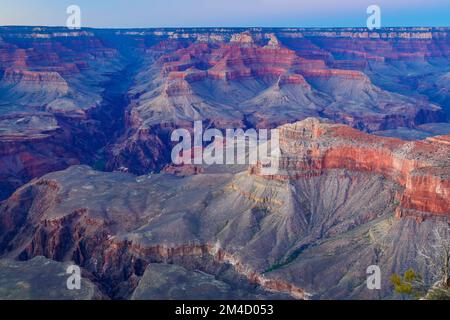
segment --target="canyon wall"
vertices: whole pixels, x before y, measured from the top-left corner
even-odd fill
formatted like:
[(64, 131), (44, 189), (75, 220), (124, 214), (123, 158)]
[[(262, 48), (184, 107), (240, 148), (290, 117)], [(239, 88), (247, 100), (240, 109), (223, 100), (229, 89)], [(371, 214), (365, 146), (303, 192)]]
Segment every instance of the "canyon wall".
[[(399, 217), (410, 214), (422, 215), (450, 215), (450, 150), (448, 136), (437, 137), (420, 141), (408, 142), (392, 138), (383, 138), (367, 134), (351, 128), (317, 119), (311, 118), (298, 123), (285, 125), (279, 128), (281, 155), (279, 159), (279, 170), (278, 174), (266, 177), (270, 179), (288, 179), (318, 175), (327, 170), (342, 169), (380, 174), (404, 187), (403, 193), (399, 195), (400, 204), (396, 213)], [(258, 174), (261, 170), (261, 163), (255, 168), (249, 170)]]

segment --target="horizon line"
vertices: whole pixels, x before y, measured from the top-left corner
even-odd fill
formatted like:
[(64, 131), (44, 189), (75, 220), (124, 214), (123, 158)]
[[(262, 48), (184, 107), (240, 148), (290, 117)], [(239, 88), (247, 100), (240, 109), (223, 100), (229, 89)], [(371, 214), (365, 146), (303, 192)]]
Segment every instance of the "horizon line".
[(12, 27), (23, 28), (64, 28), (72, 31), (77, 30), (89, 29), (108, 30), (137, 30), (160, 29), (344, 29), (348, 28), (361, 29), (366, 29), (372, 32), (390, 28), (450, 28), (450, 25), (406, 26), (396, 25), (398, 26), (386, 26), (376, 29), (370, 30), (365, 26), (306, 26), (249, 26), (193, 26), (173, 26), (157, 27), (153, 26), (145, 27), (92, 27), (88, 26), (77, 29), (71, 29), (66, 26), (60, 25), (26, 25), (19, 24), (15, 25), (0, 25), (0, 28), (8, 28)]

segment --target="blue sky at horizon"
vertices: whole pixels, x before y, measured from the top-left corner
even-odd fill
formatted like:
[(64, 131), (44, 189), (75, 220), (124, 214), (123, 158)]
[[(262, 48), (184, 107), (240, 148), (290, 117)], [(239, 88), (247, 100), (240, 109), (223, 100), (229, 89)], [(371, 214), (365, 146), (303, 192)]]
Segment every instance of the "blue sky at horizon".
[(69, 5), (76, 4), (82, 9), (82, 27), (134, 28), (157, 27), (206, 27), (210, 26), (227, 27), (323, 27), (366, 26), (366, 8), (372, 4), (380, 5), (382, 14), (382, 26), (450, 26), (450, 0), (315, 0), (311, 1), (297, 0), (97, 0), (0, 0), (0, 25), (38, 25), (59, 26), (64, 25), (67, 18), (66, 9)]

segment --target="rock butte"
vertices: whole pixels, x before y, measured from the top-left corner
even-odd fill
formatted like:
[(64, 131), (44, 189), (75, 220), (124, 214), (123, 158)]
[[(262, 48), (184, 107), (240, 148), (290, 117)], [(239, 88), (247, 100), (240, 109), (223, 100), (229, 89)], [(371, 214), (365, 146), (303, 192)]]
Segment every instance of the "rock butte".
[[(367, 134), (345, 126), (311, 118), (297, 123), (285, 125), (279, 128), (281, 156), (279, 163), (280, 174), (266, 177), (272, 179), (289, 179), (316, 175), (328, 169), (345, 169), (353, 171), (364, 171), (374, 173), (379, 173), (403, 186), (404, 190), (399, 196), (400, 204), (396, 212), (397, 216), (420, 214), (450, 215), (450, 153), (449, 136), (435, 137), (420, 141), (407, 142), (399, 139), (385, 138)], [(261, 164), (250, 170), (258, 175), (261, 168)]]

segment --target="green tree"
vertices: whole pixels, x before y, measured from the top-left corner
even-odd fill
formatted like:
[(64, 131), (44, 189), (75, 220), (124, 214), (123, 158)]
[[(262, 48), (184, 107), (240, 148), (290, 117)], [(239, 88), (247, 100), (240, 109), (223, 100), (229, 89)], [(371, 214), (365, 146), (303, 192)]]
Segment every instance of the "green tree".
[(411, 268), (404, 272), (403, 276), (397, 274), (393, 274), (390, 279), (390, 280), (394, 287), (394, 291), (399, 294), (403, 297), (409, 297), (417, 299), (424, 295), (426, 291), (424, 283), (422, 277)]

